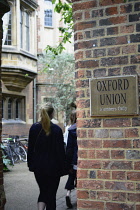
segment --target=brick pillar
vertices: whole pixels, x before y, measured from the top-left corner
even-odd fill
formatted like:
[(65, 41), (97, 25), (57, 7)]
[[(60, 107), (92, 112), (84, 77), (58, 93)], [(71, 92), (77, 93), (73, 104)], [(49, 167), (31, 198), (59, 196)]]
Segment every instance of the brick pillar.
[[(2, 18), (5, 13), (9, 11), (9, 6), (6, 1), (6, 0), (0, 2), (0, 82), (1, 80), (1, 58), (2, 46), (3, 30), (2, 26), (3, 22), (2, 23)], [(2, 158), (1, 149), (0, 151), (0, 210), (4, 210), (4, 206), (6, 201), (4, 189), (3, 182), (3, 165)], [(0, 84), (0, 141), (1, 143), (1, 138), (2, 126), (2, 122), (1, 124), (2, 118), (2, 91), (1, 82)]]
[(75, 43), (76, 75), (77, 110), (78, 122), (77, 120), (78, 134), (78, 143), (79, 147), (78, 158), (78, 176), (77, 197), (78, 209), (119, 210), (127, 209), (136, 210), (140, 210), (140, 116), (91, 117), (89, 112), (90, 108), (89, 81), (90, 78), (124, 75), (132, 75), (139, 74), (140, 56), (140, 2), (137, 0), (133, 1), (127, 0), (126, 3), (122, 0), (99, 0), (85, 1), (73, 0), (74, 35)]

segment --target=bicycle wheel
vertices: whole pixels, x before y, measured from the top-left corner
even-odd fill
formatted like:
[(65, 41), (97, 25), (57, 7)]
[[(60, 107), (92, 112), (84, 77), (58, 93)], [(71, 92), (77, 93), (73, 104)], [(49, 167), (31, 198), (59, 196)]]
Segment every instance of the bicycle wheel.
[(9, 150), (11, 158), (14, 163), (18, 161), (19, 159), (20, 161), (20, 157), (18, 153), (16, 152), (14, 147), (12, 147), (14, 146), (10, 144), (9, 146), (10, 152)]
[(23, 148), (25, 147), (19, 146), (19, 155), (21, 156), (21, 160), (25, 162), (27, 161), (27, 153), (25, 149)]
[(14, 161), (14, 163), (18, 161), (19, 159), (20, 161), (20, 158), (18, 154), (14, 151), (12, 151), (12, 157)]

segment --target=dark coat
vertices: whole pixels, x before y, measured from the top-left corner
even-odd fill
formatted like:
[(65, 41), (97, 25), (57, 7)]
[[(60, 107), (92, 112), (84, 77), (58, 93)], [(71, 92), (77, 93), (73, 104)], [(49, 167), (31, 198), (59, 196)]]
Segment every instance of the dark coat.
[(51, 134), (47, 136), (46, 136), (45, 132), (42, 128), (42, 126), (40, 123), (36, 123), (31, 126), (29, 133), (28, 151), (27, 155), (27, 159), (29, 170), (35, 172), (39, 171), (49, 176), (62, 176), (64, 172), (63, 172), (65, 164), (65, 159), (66, 161), (64, 146), (62, 129), (57, 125), (51, 123)]
[(68, 128), (68, 137), (66, 149), (66, 155), (67, 163), (70, 165), (77, 165), (78, 151), (77, 139), (77, 135), (76, 130), (77, 130), (76, 125), (76, 123), (74, 124)]

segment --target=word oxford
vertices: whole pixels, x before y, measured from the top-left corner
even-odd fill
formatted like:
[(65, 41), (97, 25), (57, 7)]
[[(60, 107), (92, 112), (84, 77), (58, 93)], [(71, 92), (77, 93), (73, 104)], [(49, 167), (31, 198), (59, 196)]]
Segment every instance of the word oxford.
[(111, 80), (106, 80), (98, 81), (97, 84), (97, 89), (99, 92), (103, 91), (103, 92), (107, 91), (108, 93), (106, 94), (100, 94), (100, 105), (113, 105), (126, 104), (126, 93), (110, 93), (108, 92), (111, 91), (115, 92), (113, 91), (127, 90), (129, 87), (129, 81), (126, 79), (115, 79)]

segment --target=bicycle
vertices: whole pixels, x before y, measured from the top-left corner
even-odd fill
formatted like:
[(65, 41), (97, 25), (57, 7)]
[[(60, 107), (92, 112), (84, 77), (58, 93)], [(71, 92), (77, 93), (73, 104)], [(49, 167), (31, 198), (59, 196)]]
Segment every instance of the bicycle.
[(3, 159), (7, 159), (10, 161), (7, 161), (7, 165), (15, 166), (14, 165), (15, 163), (19, 158), (17, 154), (14, 150), (12, 146), (13, 142), (14, 143), (11, 138), (6, 138), (8, 139), (2, 140), (1, 147)]
[[(27, 153), (28, 147), (28, 138), (26, 137), (22, 137), (22, 136), (19, 138), (20, 144), (23, 148), (24, 146), (24, 148)], [(25, 143), (22, 143), (23, 142)]]
[(24, 143), (23, 145), (19, 139), (19, 136), (10, 136), (14, 142), (14, 144), (12, 146), (17, 155), (18, 155), (20, 161), (21, 160), (25, 162), (27, 161), (27, 152), (24, 146)]

